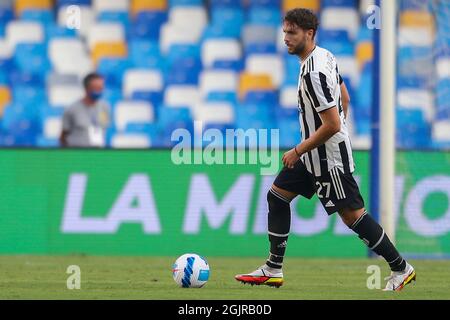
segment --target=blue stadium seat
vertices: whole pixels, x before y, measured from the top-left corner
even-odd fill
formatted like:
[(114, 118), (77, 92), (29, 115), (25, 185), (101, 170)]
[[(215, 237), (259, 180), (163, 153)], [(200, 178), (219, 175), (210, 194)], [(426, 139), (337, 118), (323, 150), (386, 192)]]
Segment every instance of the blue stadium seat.
[(222, 8), (227, 7), (233, 7), (238, 8), (242, 7), (243, 1), (244, 0), (210, 0), (209, 2), (211, 7), (214, 8), (218, 7)]
[(278, 27), (282, 20), (281, 10), (279, 8), (271, 7), (255, 7), (251, 8), (248, 14), (249, 16), (248, 22), (254, 24), (268, 25)]
[(158, 113), (159, 107), (162, 104), (164, 96), (163, 97), (163, 92), (151, 91), (134, 91), (132, 95), (132, 100), (142, 100), (150, 103), (154, 106), (155, 114), (156, 112), (156, 117), (158, 117)]
[(187, 68), (189, 69), (181, 69), (174, 67), (176, 68), (171, 68), (171, 69), (166, 76), (166, 84), (169, 85), (176, 85), (180, 84), (191, 85), (198, 85), (199, 81), (199, 76), (200, 68), (198, 68), (194, 70)]
[(140, 68), (157, 68), (161, 70), (165, 70), (166, 59), (163, 58), (160, 53), (159, 45), (157, 42), (137, 39), (132, 39), (129, 45), (130, 50), (129, 56), (135, 67)]
[(444, 78), (437, 83), (435, 95), (436, 97), (436, 105), (437, 109), (436, 120), (450, 120), (450, 78)]
[(397, 108), (396, 112), (397, 126), (396, 134), (397, 146), (404, 148), (425, 148), (429, 146), (431, 141), (431, 128), (429, 124), (424, 120), (424, 116), (422, 111), (417, 109), (407, 109)]
[(75, 29), (71, 29), (64, 27), (60, 26), (53, 22), (46, 25), (45, 26), (46, 40), (50, 40), (53, 38), (61, 38), (72, 37), (76, 37), (76, 31)]
[(321, 9), (324, 9), (330, 7), (337, 7), (350, 8), (354, 8), (356, 9), (358, 5), (358, 1), (356, 0), (321, 0)]
[(137, 38), (149, 40), (158, 40), (159, 38), (161, 25), (167, 21), (168, 17), (167, 12), (163, 11), (145, 11), (137, 14), (131, 24), (130, 37), (133, 38)]
[(278, 93), (274, 91), (248, 91), (245, 96), (244, 99), (244, 103), (249, 104), (266, 104), (273, 108), (278, 104)]
[(218, 60), (214, 61), (212, 69), (221, 69), (232, 70), (236, 72), (240, 72), (245, 69), (245, 64), (243, 59), (239, 60)]
[(124, 72), (128, 69), (132, 67), (132, 62), (126, 58), (104, 58), (99, 61), (97, 71), (105, 77), (106, 87), (113, 87), (122, 88), (122, 80)]
[(0, 6), (0, 25), (5, 25), (14, 18), (14, 13), (12, 8), (1, 5)]
[(49, 10), (24, 10), (21, 14), (21, 20), (28, 21), (39, 22), (43, 24), (45, 26), (50, 24), (54, 22), (55, 18), (53, 12)]
[(101, 11), (97, 16), (96, 20), (99, 22), (105, 22), (118, 23), (122, 24), (126, 32), (128, 32), (130, 26), (130, 22), (129, 13), (125, 11)]
[(89, 6), (92, 4), (91, 0), (56, 0), (56, 2), (57, 8), (58, 8), (69, 5), (82, 5)]
[(33, 85), (15, 85), (13, 89), (12, 95), (15, 102), (19, 104), (30, 105), (40, 105), (46, 101), (46, 92), (44, 88), (45, 87), (41, 87)]
[(51, 65), (47, 55), (47, 49), (45, 44), (39, 44), (21, 43), (16, 46), (15, 51), (14, 57), (15, 63), (19, 69), (23, 72), (28, 72), (34, 74), (40, 74), (44, 75), (51, 70)]
[(244, 50), (244, 54), (247, 56), (253, 54), (275, 54), (277, 51), (276, 45), (273, 43), (255, 43), (257, 44), (252, 44), (245, 47)]
[(170, 9), (171, 8), (177, 6), (199, 6), (203, 5), (203, 0), (170, 0), (168, 1)]
[(239, 38), (241, 34), (241, 26), (237, 24), (235, 25), (226, 26), (217, 24), (211, 24), (213, 25), (208, 25), (204, 30), (202, 37), (202, 41), (210, 38)]
[(28, 85), (32, 86), (43, 87), (45, 86), (45, 76), (41, 74), (35, 74), (27, 72), (22, 72), (18, 70), (14, 69), (9, 72), (9, 83), (10, 85), (14, 84), (14, 86)]
[(169, 49), (169, 51), (166, 57), (170, 65), (180, 60), (183, 60), (189, 58), (200, 59), (200, 47), (199, 45), (189, 44), (172, 44)]
[(291, 148), (301, 142), (301, 133), (299, 124), (298, 120), (289, 119), (279, 119), (276, 124), (277, 128), (279, 130), (279, 134), (280, 148)]
[(211, 91), (213, 92), (209, 92), (206, 98), (206, 102), (228, 102), (234, 105), (237, 104), (237, 96), (236, 92), (223, 92)]
[(317, 34), (317, 39), (319, 42), (324, 41), (328, 42), (333, 41), (346, 42), (350, 42), (350, 38), (348, 33), (346, 30), (330, 29), (321, 29)]
[(263, 104), (240, 104), (235, 106), (235, 111), (236, 125), (238, 128), (249, 129), (249, 128), (262, 129), (266, 128), (267, 129), (274, 127), (273, 120), (273, 116), (272, 109), (270, 106)]
[(245, 21), (245, 16), (244, 11), (240, 8), (236, 8), (212, 8), (211, 15), (211, 22), (213, 26), (217, 26), (221, 27), (237, 29), (237, 28), (241, 28)]
[(251, 7), (262, 7), (275, 8), (279, 9), (281, 6), (281, 0), (250, 0), (249, 2), (248, 0), (250, 8)]
[(296, 108), (285, 108), (281, 106), (277, 106), (274, 108), (275, 114), (275, 116), (277, 120), (294, 120), (297, 122), (297, 126), (299, 126), (299, 110)]
[(187, 129), (192, 135), (193, 129), (191, 113), (189, 108), (173, 108), (165, 106), (162, 106), (159, 111), (158, 122), (157, 120), (158, 134), (158, 138), (152, 142), (155, 147), (170, 147), (177, 144), (177, 142), (171, 141), (171, 136), (174, 130), (179, 129)]

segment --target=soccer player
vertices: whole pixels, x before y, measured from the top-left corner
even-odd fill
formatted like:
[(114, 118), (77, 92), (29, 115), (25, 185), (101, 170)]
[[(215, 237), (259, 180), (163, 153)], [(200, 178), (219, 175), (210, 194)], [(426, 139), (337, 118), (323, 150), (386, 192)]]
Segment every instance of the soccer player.
[(301, 62), (298, 86), (298, 99), (302, 136), (302, 142), (284, 154), (282, 158), (284, 166), (276, 178), (267, 195), (268, 205), (268, 234), (270, 245), (270, 252), (265, 264), (249, 274), (235, 275), (237, 281), (252, 284), (261, 284), (278, 287), (283, 284), (282, 266), (289, 234), (291, 217), (290, 203), (298, 194), (309, 199), (316, 193), (326, 211), (330, 215), (337, 212), (345, 224), (372, 250), (386, 260), (392, 270), (384, 290), (391, 291), (399, 291), (416, 277), (414, 268), (400, 255), (382, 228), (367, 212), (364, 207), (364, 202), (353, 176), (354, 167), (351, 146), (345, 120), (346, 109), (349, 99), (345, 85), (340, 77), (336, 60), (333, 54), (315, 44), (315, 36), (319, 23), (317, 18), (311, 11), (304, 9), (294, 9), (286, 13), (283, 23), (284, 40), (290, 54), (299, 56)]

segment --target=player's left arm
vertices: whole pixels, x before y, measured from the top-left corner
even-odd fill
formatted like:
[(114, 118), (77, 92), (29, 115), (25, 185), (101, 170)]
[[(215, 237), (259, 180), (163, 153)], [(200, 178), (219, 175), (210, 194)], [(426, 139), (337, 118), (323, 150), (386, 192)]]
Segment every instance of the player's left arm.
[(336, 106), (335, 106), (321, 112), (320, 117), (322, 121), (322, 124), (319, 129), (315, 132), (307, 139), (290, 150), (284, 154), (282, 160), (285, 166), (289, 168), (293, 168), (295, 163), (299, 160), (300, 156), (307, 152), (312, 150), (324, 144), (328, 140), (335, 134), (340, 131), (341, 124), (339, 115), (338, 110)]
[(340, 86), (342, 101), (343, 110), (344, 114), (344, 117), (347, 118), (350, 101), (350, 96), (345, 83), (340, 75), (339, 76), (340, 82)]

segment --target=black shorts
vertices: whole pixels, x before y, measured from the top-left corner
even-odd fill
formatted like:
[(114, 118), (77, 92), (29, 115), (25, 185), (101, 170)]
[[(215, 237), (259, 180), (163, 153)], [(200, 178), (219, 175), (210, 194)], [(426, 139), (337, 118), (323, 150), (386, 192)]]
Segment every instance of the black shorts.
[(364, 201), (360, 193), (359, 188), (351, 173), (346, 175), (336, 167), (331, 170), (325, 175), (317, 177), (308, 172), (304, 164), (300, 159), (296, 164), (292, 170), (284, 166), (274, 181), (274, 185), (289, 192), (295, 193), (310, 199), (316, 193), (327, 213), (330, 215), (344, 208), (359, 209), (364, 207)]

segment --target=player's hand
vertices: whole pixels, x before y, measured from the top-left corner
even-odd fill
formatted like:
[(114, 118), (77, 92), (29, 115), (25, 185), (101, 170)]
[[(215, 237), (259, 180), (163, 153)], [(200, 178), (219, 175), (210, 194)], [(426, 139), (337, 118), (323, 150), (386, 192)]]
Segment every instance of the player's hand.
[(295, 148), (292, 148), (292, 149), (283, 154), (282, 160), (284, 165), (285, 166), (291, 169), (294, 168), (295, 163), (300, 159), (300, 157), (296, 151)]

